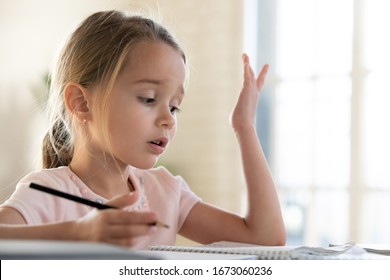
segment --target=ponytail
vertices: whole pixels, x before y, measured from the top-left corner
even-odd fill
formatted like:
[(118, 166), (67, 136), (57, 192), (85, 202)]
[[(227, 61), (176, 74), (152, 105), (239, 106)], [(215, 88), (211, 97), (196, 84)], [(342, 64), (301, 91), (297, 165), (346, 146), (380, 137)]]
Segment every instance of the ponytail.
[(45, 136), (43, 140), (42, 147), (42, 162), (43, 168), (54, 168), (62, 166), (68, 166), (72, 160), (73, 154), (73, 149), (71, 143), (71, 137), (69, 132), (62, 119), (58, 119), (52, 126)]

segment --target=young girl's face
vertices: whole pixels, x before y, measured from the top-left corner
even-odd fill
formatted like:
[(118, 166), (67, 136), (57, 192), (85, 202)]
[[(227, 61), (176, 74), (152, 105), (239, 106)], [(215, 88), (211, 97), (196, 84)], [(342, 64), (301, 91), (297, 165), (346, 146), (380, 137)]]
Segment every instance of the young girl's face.
[(120, 163), (146, 169), (154, 166), (158, 158), (165, 150), (175, 135), (177, 126), (176, 111), (179, 107), (184, 96), (185, 66), (182, 56), (176, 49), (162, 42), (145, 42), (135, 47), (126, 64), (117, 77), (109, 102), (108, 129), (112, 144), (110, 152)]

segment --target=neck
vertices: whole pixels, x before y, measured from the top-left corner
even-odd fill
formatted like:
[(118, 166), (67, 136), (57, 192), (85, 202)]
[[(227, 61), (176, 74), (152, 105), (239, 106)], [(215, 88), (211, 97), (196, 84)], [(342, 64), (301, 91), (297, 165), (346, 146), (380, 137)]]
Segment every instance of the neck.
[(127, 171), (127, 165), (118, 162), (109, 155), (102, 155), (100, 156), (90, 152), (86, 149), (74, 152), (74, 156), (69, 166), (74, 173), (95, 193), (108, 199), (118, 195), (124, 194), (129, 192), (128, 176)]

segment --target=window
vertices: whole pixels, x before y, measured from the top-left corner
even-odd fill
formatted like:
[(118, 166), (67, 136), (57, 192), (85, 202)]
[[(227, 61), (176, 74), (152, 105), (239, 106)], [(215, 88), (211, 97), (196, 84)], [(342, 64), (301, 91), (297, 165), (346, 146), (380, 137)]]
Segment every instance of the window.
[[(326, 245), (330, 243), (353, 241), (365, 243), (390, 242), (390, 222), (383, 218), (390, 210), (390, 93), (390, 39), (385, 30), (390, 24), (390, 2), (378, 0), (294, 0), (247, 1), (247, 11), (256, 11), (257, 35), (255, 42), (246, 39), (247, 46), (257, 44), (255, 56), (259, 65), (268, 62), (271, 66), (267, 81), (267, 86), (262, 94), (258, 115), (259, 135), (279, 189), (289, 244), (305, 244)], [(246, 29), (254, 25), (246, 24)]]

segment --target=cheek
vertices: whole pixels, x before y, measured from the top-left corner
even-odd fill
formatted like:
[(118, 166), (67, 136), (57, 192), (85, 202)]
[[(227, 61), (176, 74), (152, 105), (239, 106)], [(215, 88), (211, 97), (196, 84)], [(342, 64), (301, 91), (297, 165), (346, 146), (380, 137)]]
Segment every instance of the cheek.
[(169, 131), (170, 139), (171, 140), (173, 140), (176, 134), (177, 130), (177, 122), (175, 126), (176, 127), (174, 127)]

